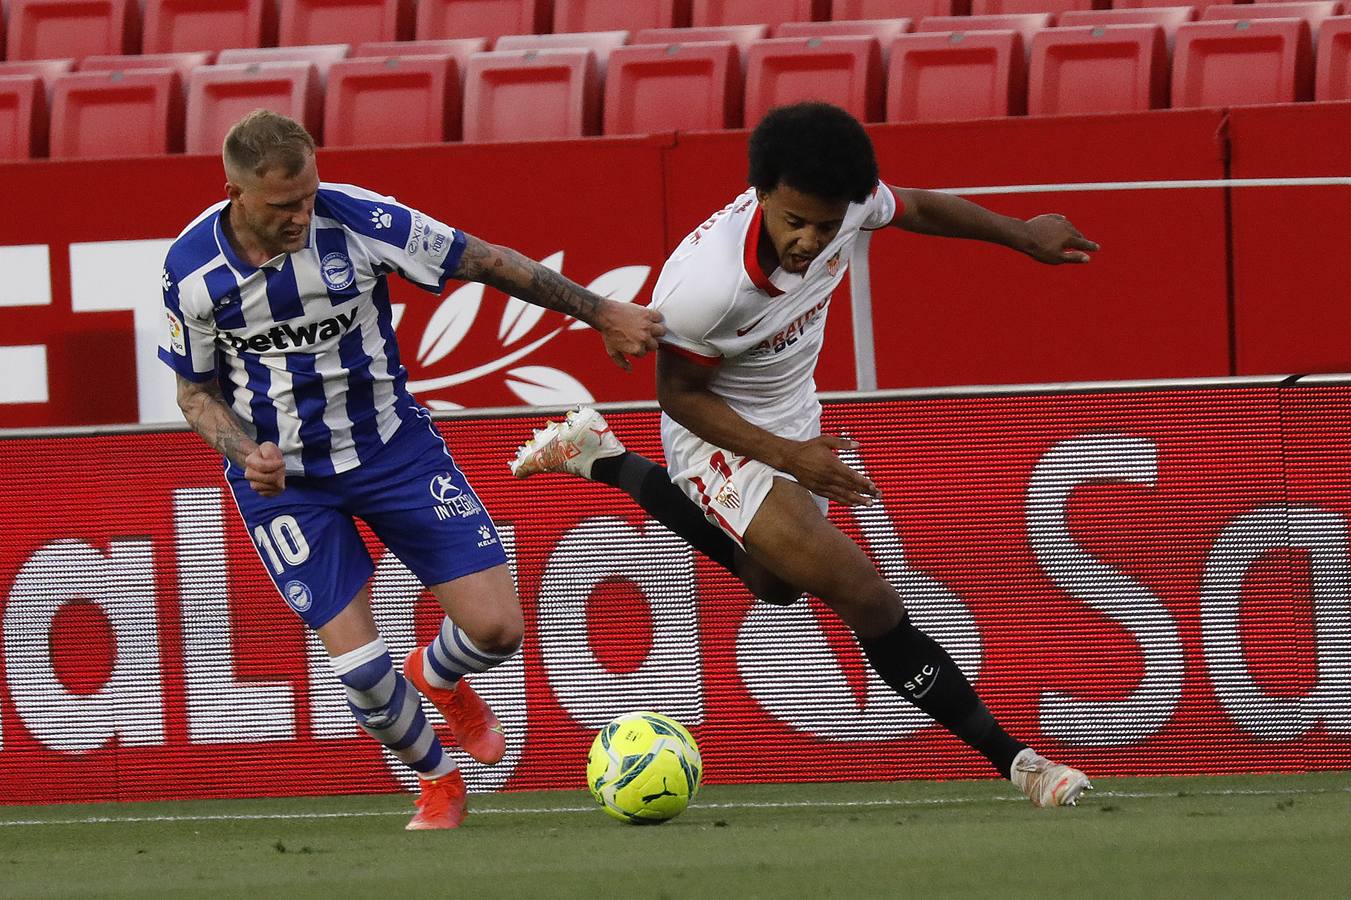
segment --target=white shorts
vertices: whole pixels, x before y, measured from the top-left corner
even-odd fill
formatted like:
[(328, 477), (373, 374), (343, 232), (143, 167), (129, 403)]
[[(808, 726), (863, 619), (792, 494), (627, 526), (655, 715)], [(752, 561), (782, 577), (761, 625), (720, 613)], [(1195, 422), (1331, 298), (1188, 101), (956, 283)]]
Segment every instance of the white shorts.
[[(744, 548), (744, 535), (777, 477), (796, 482), (794, 476), (776, 469), (761, 461), (739, 455), (703, 440), (664, 415), (662, 429), (663, 448), (672, 482), (696, 503), (709, 521), (718, 527)], [(828, 502), (825, 498), (811, 495), (823, 514), (827, 512)]]

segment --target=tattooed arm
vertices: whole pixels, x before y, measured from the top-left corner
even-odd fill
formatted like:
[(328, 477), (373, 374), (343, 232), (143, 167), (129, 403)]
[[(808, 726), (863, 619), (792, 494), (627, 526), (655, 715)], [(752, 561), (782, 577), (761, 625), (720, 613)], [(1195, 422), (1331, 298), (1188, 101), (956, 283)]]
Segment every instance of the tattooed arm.
[(281, 493), (285, 486), (284, 459), (277, 445), (270, 442), (256, 443), (226, 404), (218, 384), (213, 380), (199, 383), (177, 376), (177, 402), (187, 422), (205, 441), (233, 464), (243, 470), (253, 489), (263, 496), (271, 497)]
[(596, 329), (602, 334), (607, 352), (621, 368), (630, 369), (626, 354), (639, 357), (657, 348), (657, 338), (665, 333), (661, 314), (648, 308), (602, 298), (563, 276), (507, 247), (491, 244), (466, 234), (467, 243), (453, 277), (461, 280), (481, 282), (527, 302), (574, 317)]

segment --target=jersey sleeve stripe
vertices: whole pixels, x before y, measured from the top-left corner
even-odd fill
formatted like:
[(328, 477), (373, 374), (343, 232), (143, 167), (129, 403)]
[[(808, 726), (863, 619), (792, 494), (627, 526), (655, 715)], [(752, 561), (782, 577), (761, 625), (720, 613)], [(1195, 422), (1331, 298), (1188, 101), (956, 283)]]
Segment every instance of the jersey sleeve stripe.
[(178, 375), (189, 381), (196, 383), (204, 383), (214, 378), (216, 374), (214, 369), (204, 372), (199, 372), (194, 370), (191, 360), (185, 356), (179, 356), (160, 346), (158, 350), (158, 357)]
[(721, 363), (722, 357), (718, 356), (706, 356), (675, 344), (663, 341), (661, 345), (662, 349), (668, 351), (697, 364), (709, 367), (715, 367)]
[(367, 196), (353, 197), (335, 185), (326, 184), (320, 189), (316, 207), (324, 216), (335, 219), (360, 236), (401, 248), (407, 243), (412, 227), (412, 213), (394, 199), (363, 191)]
[(453, 278), (467, 245), (467, 237), (459, 228), (455, 229), (451, 248), (448, 252), (442, 267), (442, 277), (438, 289), (444, 289), (447, 280)]

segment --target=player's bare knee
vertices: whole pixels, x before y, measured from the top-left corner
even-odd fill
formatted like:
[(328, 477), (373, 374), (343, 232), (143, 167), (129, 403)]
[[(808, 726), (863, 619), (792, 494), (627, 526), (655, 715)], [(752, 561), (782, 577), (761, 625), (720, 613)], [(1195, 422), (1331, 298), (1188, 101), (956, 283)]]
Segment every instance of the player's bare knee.
[(878, 634), (889, 630), (904, 619), (904, 608), (899, 596), (884, 580), (878, 579), (852, 586), (831, 598), (821, 598), (852, 628), (858, 633)]
[(790, 606), (802, 596), (802, 590), (778, 577), (763, 566), (742, 554), (738, 573), (749, 591), (761, 601), (779, 606)]
[(477, 632), (468, 634), (475, 645), (484, 652), (503, 656), (512, 654), (520, 648), (524, 635), (524, 623), (518, 616), (478, 627)]

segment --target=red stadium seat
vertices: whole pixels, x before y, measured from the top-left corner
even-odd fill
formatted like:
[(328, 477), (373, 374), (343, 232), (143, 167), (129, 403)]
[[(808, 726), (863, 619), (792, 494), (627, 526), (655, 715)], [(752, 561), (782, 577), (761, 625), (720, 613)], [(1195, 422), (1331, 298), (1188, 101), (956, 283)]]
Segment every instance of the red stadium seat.
[(47, 147), (47, 93), (42, 78), (37, 74), (7, 75), (0, 72), (0, 161), (21, 161), (45, 156)]
[(470, 37), (486, 37), (491, 40), (506, 34), (548, 33), (551, 21), (549, 0), (418, 0), (415, 30), (416, 39), (425, 40)]
[(355, 44), (365, 40), (397, 41), (411, 38), (413, 30), (413, 0), (280, 0), (278, 44), (284, 46), (339, 44)]
[(86, 158), (148, 156), (180, 152), (183, 147), (184, 105), (181, 78), (173, 69), (144, 69), (133, 71), (105, 72), (83, 72), (64, 76), (55, 83), (52, 107), (50, 154), (52, 158)]
[(600, 86), (593, 53), (585, 50), (533, 50), (480, 53), (471, 58), (465, 86), (463, 139), (474, 142), (572, 138), (598, 133), (600, 122)]
[(1026, 105), (1026, 63), (1020, 35), (1011, 29), (986, 31), (917, 33), (898, 37), (893, 45), (887, 85), (886, 120), (891, 122), (989, 118), (1021, 114)]
[(774, 26), (785, 22), (823, 20), (828, 18), (829, 0), (692, 0), (691, 25), (697, 27), (743, 24), (763, 24)]
[[(1351, 15), (1325, 20), (1320, 30), (1316, 59), (1317, 63), (1315, 100), (1351, 100)], [(1, 75), (4, 67), (0, 67)]]
[(1328, 18), (1341, 15), (1344, 11), (1344, 4), (1338, 0), (1327, 0), (1327, 2), (1268, 2), (1233, 5), (1217, 5), (1208, 7), (1201, 16), (1202, 21), (1251, 20), (1267, 18), (1301, 18), (1309, 24), (1313, 44), (1317, 47), (1320, 25)]
[[(48, 99), (50, 99), (52, 87), (57, 78), (74, 70), (75, 61), (71, 59), (48, 59), (39, 60), (0, 62), (0, 77), (13, 76), (36, 75), (43, 81)], [(49, 108), (49, 103), (44, 106), (44, 110)]]
[(388, 146), (404, 144), (439, 143), (458, 139), (460, 132), (460, 82), (455, 61), (449, 56), (431, 57), (396, 56), (383, 59), (351, 59), (334, 63), (330, 70), (326, 91), (324, 119), (325, 146)]
[(883, 75), (880, 47), (875, 39), (867, 37), (815, 37), (806, 39), (773, 39), (757, 42), (750, 47), (746, 72), (745, 124), (752, 127), (772, 107), (805, 100), (823, 100), (840, 106), (862, 121), (881, 120)]
[(1309, 27), (1302, 19), (1267, 19), (1235, 22), (1197, 22), (1185, 24), (1178, 29), (1174, 55), (1171, 104), (1175, 107), (1213, 107), (1290, 102), (1310, 99), (1312, 95), (1312, 54)]
[(916, 32), (968, 32), (992, 30), (1013, 30), (1019, 34), (1025, 57), (1030, 54), (1031, 44), (1036, 32), (1053, 26), (1054, 16), (1049, 13), (1009, 13), (1011, 14), (958, 17), (928, 17), (922, 20), (916, 28)]
[(491, 41), (487, 38), (461, 38), (438, 40), (414, 41), (362, 42), (357, 47), (351, 58), (405, 56), (448, 55), (466, 64), (470, 54), (489, 51)]
[(685, 43), (719, 42), (728, 41), (737, 46), (744, 66), (751, 44), (769, 37), (769, 26), (760, 24), (745, 25), (715, 26), (694, 28), (644, 29), (631, 36), (630, 42), (631, 46), (654, 44), (663, 45)]
[(902, 18), (897, 19), (785, 23), (774, 28), (774, 38), (802, 38), (828, 36), (871, 36), (878, 40), (882, 55), (882, 64), (884, 69), (888, 62), (891, 43), (899, 35), (913, 31), (913, 20)]
[(1069, 10), (1089, 10), (1094, 8), (1094, 0), (971, 0), (972, 15), (1004, 15), (1030, 13), (1049, 13), (1054, 16)]
[(1173, 44), (1177, 28), (1183, 23), (1196, 20), (1196, 10), (1190, 6), (1172, 6), (1129, 9), (1072, 10), (1061, 13), (1057, 21), (1058, 27), (1067, 27), (1153, 24), (1163, 28), (1170, 50)]
[(1168, 62), (1165, 34), (1158, 25), (1117, 25), (1046, 29), (1034, 37), (1028, 79), (1028, 111), (1030, 115), (1089, 114), (1148, 110), (1166, 107), (1169, 99)]
[(473, 54), (488, 51), (490, 41), (486, 38), (461, 38), (455, 39), (420, 41), (367, 42), (359, 45), (353, 54), (353, 58), (387, 58), (393, 56), (448, 56), (455, 61), (459, 80), (462, 89), (466, 77), (469, 59)]
[(188, 154), (219, 154), (225, 135), (231, 126), (257, 107), (266, 108), (300, 121), (319, 140), (321, 136), (321, 115), (322, 97), (319, 80), (314, 64), (306, 62), (277, 62), (203, 67), (194, 71), (188, 89), (185, 147)]
[(690, 0), (586, 0), (554, 0), (553, 29), (554, 33), (569, 33), (616, 30), (636, 31), (645, 28), (687, 27), (690, 17)]
[[(1112, 9), (1131, 9), (1175, 6), (1180, 5), (1180, 0), (1112, 0)], [(1225, 0), (1192, 0), (1187, 4), (1194, 8), (1198, 14), (1209, 6), (1225, 2)]]
[(144, 24), (143, 53), (158, 53), (197, 51), (219, 51), (223, 49), (268, 46), (275, 44), (277, 23), (276, 10), (271, 0), (146, 0)]
[(907, 18), (917, 21), (927, 16), (957, 16), (970, 14), (971, 0), (832, 0), (831, 19), (837, 21)]
[(595, 56), (599, 78), (604, 81), (609, 56), (613, 50), (626, 44), (629, 36), (628, 31), (609, 31), (605, 32), (573, 33), (538, 35), (507, 35), (498, 38), (494, 46), (495, 50), (502, 51), (556, 49), (590, 49)]
[(217, 65), (236, 65), (270, 63), (310, 63), (314, 65), (321, 92), (329, 70), (333, 63), (350, 57), (350, 46), (345, 44), (296, 46), (267, 48), (235, 48), (221, 51), (217, 58)]
[(97, 54), (137, 53), (140, 49), (140, 11), (136, 0), (10, 0), (6, 58), (10, 60), (30, 60), (60, 58), (80, 58)]
[(605, 92), (604, 133), (608, 135), (737, 128), (741, 126), (742, 86), (741, 64), (737, 48), (730, 42), (702, 43), (620, 47), (612, 54)]
[(178, 73), (181, 81), (179, 91), (187, 83), (193, 70), (198, 67), (211, 64), (215, 53), (207, 51), (193, 52), (133, 55), (111, 55), (86, 57), (78, 66), (78, 72), (125, 72), (150, 68), (171, 69)]

